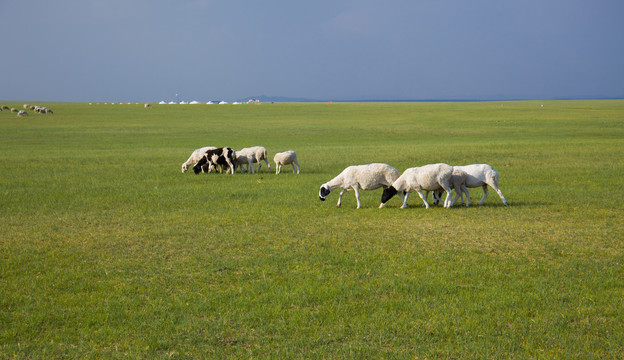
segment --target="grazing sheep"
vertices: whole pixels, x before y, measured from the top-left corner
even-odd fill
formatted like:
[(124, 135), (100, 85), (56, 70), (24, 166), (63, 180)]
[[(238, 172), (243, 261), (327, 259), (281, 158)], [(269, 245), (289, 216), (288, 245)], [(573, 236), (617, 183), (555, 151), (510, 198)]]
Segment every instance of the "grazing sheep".
[(21, 117), (28, 116), (28, 113), (24, 110), (20, 110), (17, 114), (17, 116)]
[(256, 171), (254, 168), (254, 172), (259, 172), (261, 165), (261, 160), (265, 160), (264, 161), (270, 171), (270, 164), (268, 161), (268, 154), (266, 148), (262, 146), (253, 146), (255, 147), (244, 148), (235, 152), (241, 153), (252, 159), (253, 163), (258, 163), (258, 167)]
[(202, 165), (208, 164), (209, 169), (214, 169), (218, 164), (222, 166), (221, 172), (223, 171), (223, 167), (228, 166), (228, 171), (232, 174), (234, 174), (234, 159), (236, 158), (236, 154), (234, 150), (228, 147), (223, 147), (209, 150), (205, 152), (202, 158), (194, 165), (193, 169), (195, 174), (199, 174), (202, 170)]
[(17, 112), (20, 111), (16, 108), (11, 108), (11, 110), (10, 108), (11, 112), (19, 113)]
[(147, 103), (143, 105), (145, 106), (143, 107), (147, 108), (151, 108), (153, 106), (151, 104)]
[(10, 108), (8, 106), (4, 105), (2, 107), (3, 110), (10, 110)]
[(204, 147), (194, 150), (193, 152), (185, 163), (183, 163), (181, 169), (182, 173), (185, 173), (190, 165), (193, 165), (200, 161), (204, 154), (209, 150), (217, 149), (216, 147), (210, 146), (206, 146), (208, 147)]
[(403, 191), (405, 195), (403, 199), (403, 204), (400, 208), (406, 208), (409, 192), (416, 191), (423, 201), (426, 208), (430, 208), (422, 192), (423, 190), (428, 191), (433, 191), (442, 188), (448, 193), (444, 203), (445, 208), (450, 207), (452, 191), (450, 185), (451, 177), (453, 169), (450, 165), (440, 163), (427, 165), (420, 167), (414, 167), (406, 169), (400, 177), (394, 181), (390, 187), (384, 190), (381, 201), (380, 208), (384, 207), (386, 202), (398, 192)]
[[(456, 167), (453, 167), (450, 183), (451, 187), (455, 192), (456, 195), (453, 199), (450, 206), (453, 206), (456, 202), (458, 198), (461, 198), (461, 204), (463, 204), (463, 196), (462, 194), (466, 193), (466, 206), (469, 207), (471, 202), (470, 194), (466, 186), (468, 174), (462, 170)], [(433, 191), (433, 203), (438, 204), (441, 198), (443, 192), (442, 188), (437, 190)], [(426, 190), (425, 199), (427, 199), (429, 191)]]
[[(498, 172), (491, 166), (487, 164), (471, 164), (473, 165), (457, 166), (453, 168), (463, 171), (467, 174), (465, 184), (466, 188), (471, 188), (482, 187), (484, 193), (483, 197), (479, 203), (479, 206), (483, 204), (488, 195), (488, 186), (492, 187), (500, 197), (504, 205), (508, 205), (508, 203), (504, 197), (501, 190), (498, 187)], [(461, 200), (463, 203), (463, 196), (460, 195)], [(468, 197), (467, 193), (467, 201), (469, 201)]]
[[(246, 171), (250, 173), (254, 173), (254, 168), (252, 154), (246, 153), (241, 153), (241, 151), (236, 151), (236, 156), (234, 160), (234, 164), (235, 168), (239, 166), (242, 174), (243, 170), (243, 165), (247, 165), (247, 167)], [(233, 170), (236, 171), (236, 169)]]
[(276, 165), (276, 174), (279, 174), (283, 165), (291, 164), (293, 168), (293, 173), (295, 173), (295, 163), (297, 167), (296, 173), (299, 174), (300, 172), (300, 168), (295, 151), (291, 150), (279, 153), (276, 153), (274, 157), (274, 161)]
[(27, 109), (31, 106), (28, 104), (24, 104), (23, 107), (25, 109)]
[(344, 193), (349, 190), (354, 190), (357, 203), (358, 210), (361, 206), (359, 194), (359, 189), (366, 190), (374, 190), (382, 187), (386, 190), (399, 176), (399, 171), (389, 165), (381, 163), (371, 163), (373, 164), (348, 166), (337, 177), (320, 186), (319, 196), (320, 200), (324, 201), (331, 191), (339, 187), (343, 189), (339, 194), (339, 198), (337, 203), (337, 207), (341, 207), (341, 200)]

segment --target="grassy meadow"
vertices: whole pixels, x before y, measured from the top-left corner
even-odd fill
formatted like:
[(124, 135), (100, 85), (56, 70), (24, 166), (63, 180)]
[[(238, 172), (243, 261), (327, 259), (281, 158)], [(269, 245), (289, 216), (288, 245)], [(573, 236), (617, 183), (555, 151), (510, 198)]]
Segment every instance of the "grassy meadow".
[[(455, 103), (342, 103), (230, 105), (157, 105), (47, 104), (55, 113), (19, 118), (5, 110), (0, 118), (0, 359), (120, 359), (278, 358), (499, 359), (505, 358), (618, 359), (624, 352), (624, 100), (600, 101), (542, 101)], [(318, 201), (318, 188), (349, 165), (382, 161), (400, 170), (439, 161), (454, 165), (488, 163), (500, 172), (500, 188), (511, 206), (505, 207), (493, 190), (483, 206), (477, 206), (483, 190), (471, 189), (474, 207), (424, 208), (416, 193), (410, 196), (410, 207), (403, 210), (398, 196), (379, 209), (382, 190), (361, 192), (362, 209), (357, 210), (353, 191), (344, 195), (342, 208), (335, 208), (339, 191), (333, 191), (325, 202)], [(264, 166), (259, 174), (181, 174), (180, 167), (194, 149), (208, 145), (233, 147), (266, 146), (271, 160), (277, 151), (296, 150), (302, 173), (295, 175), (288, 164), (278, 176)]]

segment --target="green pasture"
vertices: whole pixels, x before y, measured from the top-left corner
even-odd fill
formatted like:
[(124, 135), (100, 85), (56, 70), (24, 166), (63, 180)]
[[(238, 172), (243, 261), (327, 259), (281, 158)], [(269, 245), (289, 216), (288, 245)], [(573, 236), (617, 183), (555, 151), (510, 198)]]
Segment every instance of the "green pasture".
[[(624, 353), (624, 100), (605, 101), (542, 101), (455, 103), (340, 103), (233, 105), (160, 105), (46, 104), (55, 114), (35, 114), (20, 119), (7, 110), (0, 112), (0, 359), (179, 359), (230, 358), (323, 359), (327, 358), (392, 359), (620, 359)], [(337, 190), (324, 203), (318, 200), (319, 187), (350, 165), (385, 162), (402, 171), (408, 167), (440, 162), (457, 165), (488, 163), (499, 171), (501, 190), (511, 205), (506, 207), (492, 190), (483, 206), (424, 209), (416, 193), (410, 196), (410, 208), (401, 209), (398, 196), (379, 209), (382, 190), (361, 192), (362, 209), (357, 210), (353, 191), (344, 195), (342, 208), (336, 208)], [(259, 174), (182, 174), (179, 168), (194, 149), (207, 145), (233, 147), (266, 146), (271, 160), (276, 152), (295, 149), (302, 169), (298, 176), (287, 165), (279, 176), (264, 166)], [(480, 202), (482, 189), (471, 189), (473, 204)]]

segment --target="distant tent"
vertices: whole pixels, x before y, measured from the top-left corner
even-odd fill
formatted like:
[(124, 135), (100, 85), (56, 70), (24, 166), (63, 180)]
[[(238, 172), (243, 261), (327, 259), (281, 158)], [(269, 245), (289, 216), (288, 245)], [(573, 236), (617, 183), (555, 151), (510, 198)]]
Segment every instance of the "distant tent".
[(229, 103), (225, 101), (221, 101), (221, 102), (218, 103), (220, 104), (227, 104)]
[(191, 101), (190, 104), (200, 104), (200, 102), (196, 101)]
[(173, 101), (169, 101), (171, 102), (168, 102), (168, 104), (177, 104), (177, 103)]
[(206, 102), (206, 104), (213, 104), (215, 103), (211, 101), (207, 101), (209, 102)]
[(161, 101), (157, 104), (166, 104), (166, 102), (165, 101)]
[(188, 102), (182, 101), (178, 104), (188, 104)]

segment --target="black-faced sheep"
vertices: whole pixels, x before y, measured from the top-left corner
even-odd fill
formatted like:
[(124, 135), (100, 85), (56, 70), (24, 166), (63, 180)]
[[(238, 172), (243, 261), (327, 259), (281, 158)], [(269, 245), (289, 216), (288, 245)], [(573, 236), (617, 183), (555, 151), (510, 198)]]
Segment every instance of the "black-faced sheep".
[(199, 174), (202, 170), (202, 165), (208, 164), (209, 168), (211, 169), (219, 165), (223, 167), (227, 166), (231, 174), (234, 174), (234, 159), (236, 155), (234, 150), (228, 147), (224, 147), (222, 148), (212, 149), (205, 152), (204, 156), (194, 165), (193, 169), (195, 174)]
[(381, 163), (371, 163), (373, 164), (348, 166), (337, 177), (320, 186), (319, 197), (321, 201), (325, 200), (332, 190), (339, 188), (343, 189), (339, 195), (337, 207), (341, 207), (341, 200), (344, 193), (349, 190), (354, 190), (358, 209), (361, 207), (359, 192), (360, 189), (365, 190), (374, 190), (382, 187), (386, 190), (399, 176), (399, 171), (389, 165)]
[(452, 191), (450, 183), (453, 167), (442, 163), (426, 165), (421, 167), (414, 167), (406, 169), (400, 177), (393, 182), (391, 186), (384, 190), (381, 200), (380, 208), (384, 207), (386, 202), (397, 193), (402, 191), (405, 194), (401, 208), (406, 208), (408, 197), (410, 192), (416, 191), (424, 203), (425, 207), (430, 208), (422, 191), (433, 191), (441, 188), (448, 193), (444, 203), (444, 207), (450, 207)]
[(296, 152), (292, 150), (289, 150), (284, 152), (276, 153), (274, 157), (274, 161), (276, 165), (276, 174), (279, 174), (283, 165), (291, 164), (293, 168), (293, 173), (295, 173), (295, 164), (297, 168), (296, 173), (299, 174), (300, 172), (300, 167), (297, 158)]

